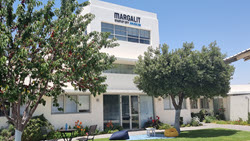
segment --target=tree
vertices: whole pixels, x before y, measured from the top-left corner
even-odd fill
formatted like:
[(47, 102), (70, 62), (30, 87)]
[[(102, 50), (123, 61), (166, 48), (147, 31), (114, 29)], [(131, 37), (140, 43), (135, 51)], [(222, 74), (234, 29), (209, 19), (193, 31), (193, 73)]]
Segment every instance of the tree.
[[(29, 121), (39, 104), (46, 104), (43, 96), (54, 97), (53, 105), (58, 106), (57, 98), (60, 94), (65, 93), (64, 88), (68, 85), (72, 85), (76, 90), (83, 91), (89, 90), (94, 95), (105, 92), (108, 85), (104, 84), (106, 77), (101, 76), (103, 70), (109, 69), (116, 58), (100, 51), (103, 48), (110, 48), (118, 45), (112, 40), (108, 40), (109, 33), (104, 33), (92, 32), (86, 34), (87, 26), (95, 16), (91, 14), (81, 15), (82, 8), (90, 3), (87, 2), (80, 4), (75, 0), (62, 0), (60, 9), (53, 9), (54, 1), (49, 1), (44, 5), (42, 2), (34, 0), (24, 0), (15, 2), (14, 0), (0, 0), (0, 19), (1, 23), (0, 30), (0, 94), (0, 104), (8, 121), (14, 124), (16, 130), (15, 137), (15, 141), (20, 141), (23, 130)], [(21, 105), (25, 105), (25, 110), (21, 115), (20, 111)], [(12, 113), (10, 117), (7, 113), (8, 108), (12, 108)], [(15, 10), (13, 6), (19, 4)], [(12, 106), (8, 107), (7, 101)]]
[(194, 47), (193, 43), (184, 43), (182, 48), (176, 49), (169, 52), (169, 48), (165, 43), (162, 47), (154, 49), (151, 47), (149, 47), (147, 52), (144, 53), (144, 56), (139, 56), (139, 59), (136, 65), (135, 72), (139, 75), (136, 76), (134, 81), (138, 88), (149, 95), (157, 97), (160, 96), (164, 98), (170, 95), (175, 111), (175, 123), (174, 125), (180, 134), (180, 116), (183, 100), (186, 98), (198, 98), (202, 96), (209, 98), (220, 95), (221, 96), (225, 96), (230, 89), (230, 80), (232, 77), (234, 71), (234, 67), (224, 63), (223, 59), (225, 56), (220, 51), (219, 47), (216, 46), (216, 42), (213, 42), (207, 47), (204, 46), (201, 51), (194, 50), (193, 51)]

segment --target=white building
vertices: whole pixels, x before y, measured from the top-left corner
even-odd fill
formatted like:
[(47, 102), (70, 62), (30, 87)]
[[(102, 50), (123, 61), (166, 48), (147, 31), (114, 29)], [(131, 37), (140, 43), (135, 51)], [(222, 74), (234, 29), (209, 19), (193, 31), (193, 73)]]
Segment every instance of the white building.
[[(73, 98), (82, 104), (81, 106), (72, 101), (66, 96), (63, 95), (59, 97), (60, 106), (64, 108), (64, 111), (58, 111), (57, 107), (53, 107), (52, 102), (52, 98), (46, 97), (46, 106), (39, 105), (35, 114), (36, 115), (44, 114), (44, 116), (57, 128), (61, 128), (66, 124), (73, 126), (77, 120), (82, 121), (85, 126), (96, 124), (98, 125), (98, 129), (102, 130), (107, 122), (111, 121), (115, 124), (123, 126), (126, 129), (136, 129), (143, 128), (145, 123), (151, 117), (159, 116), (161, 121), (165, 123), (173, 124), (174, 122), (175, 111), (169, 98), (164, 99), (160, 98), (153, 98), (138, 90), (133, 82), (135, 75), (133, 69), (138, 56), (143, 54), (149, 46), (156, 47), (159, 45), (159, 37), (158, 20), (156, 14), (122, 6), (97, 0), (90, 0), (91, 4), (87, 6), (82, 14), (91, 13), (95, 15), (95, 18), (88, 27), (87, 31), (111, 32), (110, 38), (117, 37), (119, 45), (121, 46), (109, 49), (103, 49), (103, 51), (116, 56), (117, 60), (115, 61), (116, 67), (106, 71), (102, 74), (107, 76), (107, 80), (108, 88), (106, 93), (93, 97), (90, 93), (75, 91), (70, 86), (66, 90), (71, 96)], [(181, 113), (184, 123), (187, 123), (191, 121), (191, 112), (197, 112), (201, 109), (213, 110), (213, 100), (200, 99), (190, 105), (190, 99), (185, 99)], [(228, 102), (233, 105), (235, 97), (223, 98), (223, 105), (226, 109), (228, 108)], [(0, 126), (7, 126), (6, 119), (0, 112)], [(237, 115), (232, 112), (227, 116), (227, 119), (234, 119), (242, 115)], [(236, 113), (238, 108), (234, 108)], [(229, 105), (232, 110), (233, 106)]]

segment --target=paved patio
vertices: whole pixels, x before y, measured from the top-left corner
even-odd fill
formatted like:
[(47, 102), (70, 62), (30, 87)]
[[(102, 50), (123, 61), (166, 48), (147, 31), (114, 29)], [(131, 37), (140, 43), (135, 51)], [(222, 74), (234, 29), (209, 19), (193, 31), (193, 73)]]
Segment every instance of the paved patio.
[[(202, 129), (219, 128), (231, 129), (236, 130), (246, 131), (250, 131), (250, 126), (236, 125), (232, 125), (224, 124), (226, 125), (221, 124), (217, 124), (211, 123), (208, 124), (204, 123), (203, 126), (193, 127), (187, 127), (181, 128), (181, 132), (182, 131), (197, 130)], [(130, 131), (129, 134), (130, 136), (137, 135), (141, 135), (146, 134), (146, 130), (143, 130), (139, 131)], [(110, 134), (102, 134), (104, 135), (99, 135), (95, 136), (96, 139), (103, 138), (108, 138), (112, 135)], [(164, 130), (156, 130), (156, 132), (164, 132)], [(72, 140), (73, 141), (77, 141), (76, 139), (81, 137), (77, 137)], [(57, 140), (59, 141), (63, 141), (63, 139), (59, 139), (61, 140)]]

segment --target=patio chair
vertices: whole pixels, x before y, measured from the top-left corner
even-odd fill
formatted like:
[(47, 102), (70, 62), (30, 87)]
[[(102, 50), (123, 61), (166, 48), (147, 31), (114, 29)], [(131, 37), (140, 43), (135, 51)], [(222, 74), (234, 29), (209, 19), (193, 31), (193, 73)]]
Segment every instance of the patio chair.
[(82, 141), (86, 141), (90, 140), (94, 141), (95, 132), (97, 127), (97, 125), (91, 125), (89, 129), (89, 131), (87, 137), (88, 138), (80, 138), (76, 140)]

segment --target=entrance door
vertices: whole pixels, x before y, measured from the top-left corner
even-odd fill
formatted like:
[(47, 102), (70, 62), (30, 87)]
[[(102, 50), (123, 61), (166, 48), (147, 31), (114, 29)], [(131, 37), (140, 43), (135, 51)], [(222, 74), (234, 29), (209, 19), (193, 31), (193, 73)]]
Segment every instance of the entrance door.
[(132, 122), (132, 129), (138, 129), (139, 127), (139, 113), (138, 100), (138, 96), (131, 96), (131, 114), (132, 120), (131, 118)]
[(128, 96), (122, 96), (122, 127), (125, 129), (130, 129), (130, 101), (129, 103), (130, 99), (129, 101), (130, 97)]
[(149, 117), (153, 117), (153, 100), (152, 96), (140, 96), (140, 117), (141, 127), (143, 128), (145, 127), (145, 123), (151, 118)]
[(138, 100), (138, 96), (122, 96), (121, 99), (122, 103), (121, 101), (122, 107), (122, 125), (124, 129), (138, 129), (139, 127), (139, 111)]

